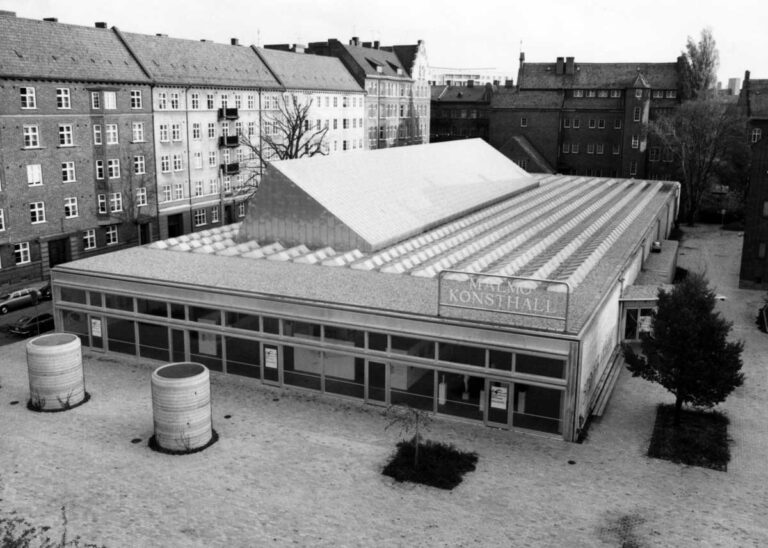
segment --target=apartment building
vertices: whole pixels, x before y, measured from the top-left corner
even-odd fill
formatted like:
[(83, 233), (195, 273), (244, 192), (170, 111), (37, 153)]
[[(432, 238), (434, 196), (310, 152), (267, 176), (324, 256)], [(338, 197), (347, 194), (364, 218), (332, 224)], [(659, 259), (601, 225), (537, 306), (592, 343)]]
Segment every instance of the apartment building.
[(292, 98), (297, 96), (297, 105), (308, 106), (306, 125), (303, 140), (299, 145), (309, 148), (314, 142), (322, 141), (320, 153), (331, 154), (348, 151), (362, 150), (365, 145), (365, 92), (338, 58), (307, 54), (302, 46), (283, 44), (253, 49), (286, 91), (286, 96), (282, 97), (278, 94), (265, 94), (265, 104), (269, 104), (271, 110), (266, 113), (264, 123), (265, 131), (275, 135), (273, 125), (280, 113), (280, 106), (292, 108)]
[(493, 99), (489, 142), (518, 163), (540, 163), (538, 156), (560, 173), (596, 176), (660, 179), (669, 178), (672, 173), (672, 154), (648, 137), (649, 121), (681, 103), (681, 71), (685, 61), (682, 57), (673, 63), (577, 63), (574, 57), (558, 57), (554, 63), (527, 63), (521, 53), (517, 88), (496, 95)]
[(152, 238), (156, 204), (153, 181), (154, 164), (150, 79), (105, 23), (99, 23), (93, 28), (61, 24), (54, 19), (40, 21), (18, 18), (11, 12), (0, 12), (0, 32), (5, 46), (0, 49), (0, 287), (42, 279), (55, 264)]
[(379, 41), (361, 43), (358, 37), (353, 37), (347, 45), (336, 39), (308, 44), (309, 53), (337, 57), (367, 93), (365, 107), (366, 148), (374, 149), (425, 143), (429, 143), (430, 93), (428, 81), (426, 50), (423, 41), (419, 40), (416, 46), (396, 46), (382, 47)]
[(483, 85), (475, 85), (475, 81), (469, 80), (466, 85), (435, 85), (431, 86), (430, 131), (430, 142), (437, 142), (477, 137), (488, 141), (489, 131), (491, 99), (497, 87), (490, 83)]

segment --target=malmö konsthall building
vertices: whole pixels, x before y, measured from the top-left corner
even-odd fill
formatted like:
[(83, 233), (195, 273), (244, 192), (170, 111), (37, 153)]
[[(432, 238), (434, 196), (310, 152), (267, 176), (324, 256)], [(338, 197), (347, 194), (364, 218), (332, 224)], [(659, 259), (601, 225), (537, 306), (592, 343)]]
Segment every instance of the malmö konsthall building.
[(265, 384), (317, 391), (380, 405), (402, 403), (477, 424), (544, 433), (572, 441), (578, 439), (615, 366), (618, 346), (625, 337), (636, 338), (638, 309), (626, 295), (656, 294), (635, 285), (652, 259), (653, 242), (674, 250), (667, 238), (676, 216), (680, 185), (670, 182), (536, 174), (527, 173), (484, 142), (478, 139), (270, 163), (243, 222), (56, 266), (53, 273), (57, 327), (78, 334), (90, 349), (164, 361), (198, 361), (215, 371), (251, 377)]

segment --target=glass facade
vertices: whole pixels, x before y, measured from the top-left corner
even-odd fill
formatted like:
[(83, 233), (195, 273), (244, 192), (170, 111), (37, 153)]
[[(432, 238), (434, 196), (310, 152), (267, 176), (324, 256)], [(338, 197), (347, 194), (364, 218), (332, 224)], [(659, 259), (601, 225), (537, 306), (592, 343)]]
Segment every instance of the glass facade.
[(402, 404), (448, 416), (502, 427), (527, 429), (555, 434), (561, 433), (566, 372), (566, 358), (477, 345), (365, 330), (355, 327), (309, 322), (252, 313), (181, 304), (157, 299), (63, 288), (58, 306), (64, 330), (78, 334), (85, 346), (160, 361), (193, 361), (202, 363), (212, 370), (256, 379), (269, 384), (312, 390), (381, 405)]

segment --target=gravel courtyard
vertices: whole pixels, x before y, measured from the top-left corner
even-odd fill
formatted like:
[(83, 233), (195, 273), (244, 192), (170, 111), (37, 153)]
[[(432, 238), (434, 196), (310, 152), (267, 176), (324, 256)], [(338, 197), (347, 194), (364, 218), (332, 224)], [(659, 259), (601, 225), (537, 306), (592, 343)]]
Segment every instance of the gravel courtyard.
[(479, 454), (478, 468), (451, 492), (416, 485), (396, 483), (379, 473), (399, 436), (397, 430), (387, 430), (379, 408), (338, 401), (319, 395), (271, 389), (249, 379), (212, 374), (214, 426), (221, 440), (201, 453), (177, 457), (155, 453), (146, 446), (152, 431), (150, 372), (159, 364), (84, 351), (86, 383), (92, 401), (65, 413), (39, 414), (26, 410), (28, 394), (24, 341), (5, 346), (0, 357), (0, 518), (14, 511), (34, 525), (51, 525), (53, 536), (62, 533), (61, 506), (66, 506), (68, 536), (111, 547), (262, 546), (764, 546), (768, 545), (768, 335), (758, 332), (753, 319), (765, 292), (737, 289), (741, 235), (706, 226), (688, 229), (680, 248), (680, 266), (705, 271), (716, 291), (726, 297), (717, 307), (734, 323), (733, 336), (744, 340), (745, 385), (735, 391), (721, 408), (731, 419), (732, 459), (727, 473), (678, 465), (645, 457), (657, 403), (673, 401), (663, 389), (622, 372), (605, 415), (593, 423), (586, 443), (578, 444), (442, 420), (436, 421), (427, 436)]

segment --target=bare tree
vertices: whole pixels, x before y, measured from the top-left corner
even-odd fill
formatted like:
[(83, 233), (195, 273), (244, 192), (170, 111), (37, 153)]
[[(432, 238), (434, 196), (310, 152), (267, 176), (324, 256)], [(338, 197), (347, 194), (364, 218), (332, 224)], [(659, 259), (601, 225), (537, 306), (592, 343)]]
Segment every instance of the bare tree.
[(286, 93), (281, 96), (276, 113), (264, 115), (258, 136), (251, 136), (241, 133), (239, 137), (239, 144), (247, 149), (247, 158), (242, 164), (247, 176), (240, 188), (236, 189), (237, 194), (249, 198), (257, 190), (263, 170), (267, 163), (273, 160), (281, 160), (328, 155), (325, 138), (329, 129), (327, 125), (322, 125), (319, 119), (314, 121), (310, 118), (312, 103), (312, 98), (303, 101), (294, 93)]
[(716, 43), (710, 28), (706, 28), (701, 31), (701, 36), (698, 44), (689, 36), (687, 40), (686, 49), (682, 54), (687, 61), (683, 77), (684, 97), (696, 99), (705, 95), (716, 87), (717, 79), (717, 71), (719, 64), (719, 53), (716, 47)]
[(733, 165), (736, 158), (741, 163), (749, 153), (745, 134), (746, 120), (737, 110), (712, 98), (702, 98), (686, 102), (669, 114), (651, 122), (648, 129), (673, 156), (678, 179), (682, 187), (681, 205), (682, 209), (681, 216), (689, 225), (693, 224), (700, 207), (704, 193), (714, 184), (728, 184), (730, 180), (723, 180), (731, 170), (727, 168)]

